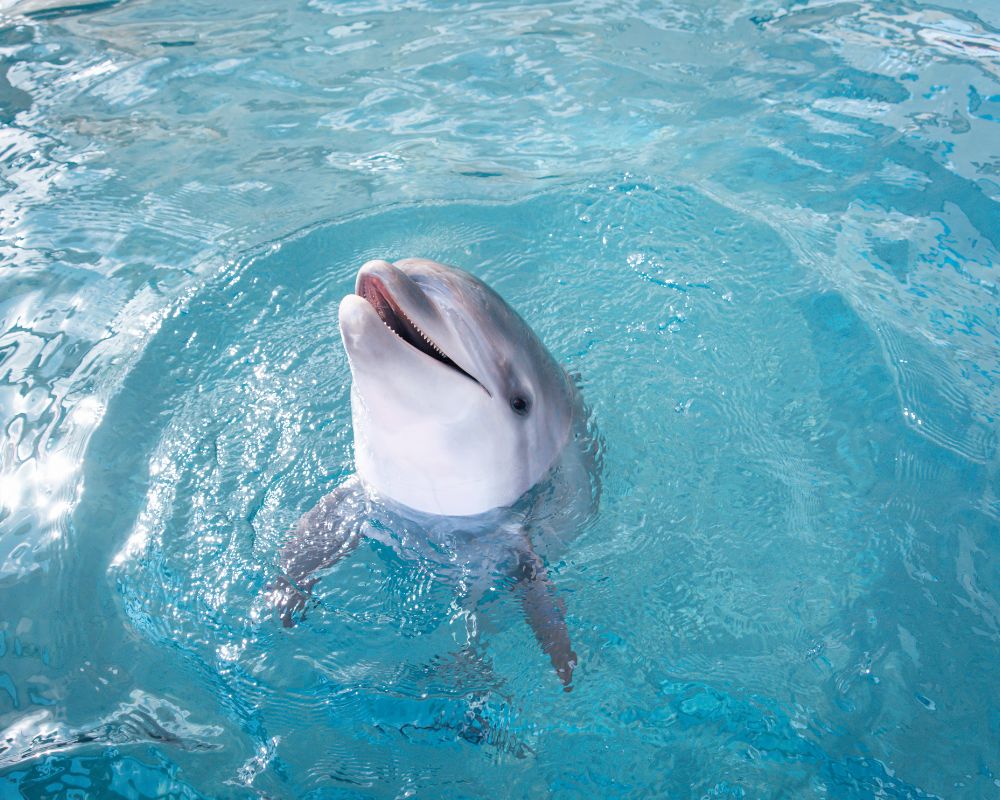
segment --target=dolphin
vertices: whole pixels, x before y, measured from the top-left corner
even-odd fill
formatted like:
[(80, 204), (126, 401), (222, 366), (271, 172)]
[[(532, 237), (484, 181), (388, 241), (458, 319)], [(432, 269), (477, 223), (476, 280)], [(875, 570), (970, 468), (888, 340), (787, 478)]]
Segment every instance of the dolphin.
[(494, 581), (498, 570), (510, 578), (531, 629), (568, 691), (577, 662), (565, 621), (565, 606), (550, 583), (543, 555), (556, 552), (596, 507), (596, 440), (589, 434), (580, 391), (523, 319), (494, 290), (468, 272), (425, 259), (411, 258), (390, 263), (381, 259), (365, 263), (357, 274), (355, 290), (339, 303), (339, 325), (352, 376), (351, 403), (356, 472), (302, 517), (280, 555), (282, 574), (270, 595), (286, 626), (293, 626), (318, 578), (368, 536), (401, 551), (408, 546), (425, 555), (447, 551), (467, 576), (472, 567), (482, 583)]

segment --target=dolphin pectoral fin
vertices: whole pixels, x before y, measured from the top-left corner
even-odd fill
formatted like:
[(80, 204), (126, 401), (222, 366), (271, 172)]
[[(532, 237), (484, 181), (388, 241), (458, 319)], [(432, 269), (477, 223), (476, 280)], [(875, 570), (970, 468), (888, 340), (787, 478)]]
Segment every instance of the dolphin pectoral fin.
[(325, 497), (299, 520), (294, 534), (281, 550), (280, 561), (283, 574), (269, 588), (269, 600), (278, 612), (284, 627), (294, 627), (297, 618), (302, 617), (312, 589), (320, 578), (318, 573), (331, 567), (355, 548), (362, 537), (361, 524), (363, 517), (351, 495), (350, 487), (341, 487)]
[(515, 572), (516, 582), (513, 588), (517, 593), (527, 620), (544, 652), (548, 655), (553, 666), (566, 691), (571, 691), (573, 671), (577, 665), (577, 656), (572, 648), (565, 619), (565, 606), (549, 580), (543, 562), (529, 545), (519, 553)]
[(301, 619), (305, 614), (305, 607), (313, 585), (318, 581), (312, 580), (296, 585), (282, 575), (273, 584), (268, 587), (268, 598), (271, 604), (277, 611), (284, 627), (289, 628), (294, 627), (297, 618)]

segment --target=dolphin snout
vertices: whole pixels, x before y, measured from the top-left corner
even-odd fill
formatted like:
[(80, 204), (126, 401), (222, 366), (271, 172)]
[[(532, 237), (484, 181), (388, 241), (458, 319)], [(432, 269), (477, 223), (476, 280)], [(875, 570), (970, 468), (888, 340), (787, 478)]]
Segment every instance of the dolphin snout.
[(377, 285), (390, 296), (395, 304), (412, 320), (432, 324), (439, 319), (438, 310), (420, 287), (404, 270), (385, 260), (369, 260), (358, 270), (354, 292), (362, 296), (367, 296), (367, 288), (373, 284)]
[(355, 284), (355, 293), (362, 294), (362, 289), (364, 281), (371, 277), (378, 277), (384, 281), (389, 276), (400, 271), (389, 262), (384, 260), (377, 259), (366, 261), (358, 271)]

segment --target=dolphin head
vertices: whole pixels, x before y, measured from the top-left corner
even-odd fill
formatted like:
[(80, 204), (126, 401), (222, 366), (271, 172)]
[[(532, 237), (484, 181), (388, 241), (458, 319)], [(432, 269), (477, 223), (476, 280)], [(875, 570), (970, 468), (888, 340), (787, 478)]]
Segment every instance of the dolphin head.
[(487, 285), (464, 271), (423, 259), (407, 259), (396, 262), (369, 261), (358, 272), (355, 293), (344, 297), (339, 310), (340, 329), (352, 373), (352, 412), (357, 470), (362, 480), (380, 495), (419, 511), (450, 516), (472, 515), (512, 504), (550, 470), (570, 435), (577, 390), (528, 325)]

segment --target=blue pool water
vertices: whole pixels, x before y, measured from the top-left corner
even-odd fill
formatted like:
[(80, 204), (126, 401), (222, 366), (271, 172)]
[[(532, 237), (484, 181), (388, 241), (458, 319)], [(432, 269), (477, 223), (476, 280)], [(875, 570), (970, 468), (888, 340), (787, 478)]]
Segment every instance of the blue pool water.
[[(26, 0), (0, 13), (0, 797), (440, 797), (983, 798), (1000, 796), (1000, 6), (990, 0), (782, 3), (758, 0), (530, 4), (300, 0), (66, 3)], [(432, 565), (375, 544), (362, 546), (321, 583), (306, 621), (287, 631), (261, 601), (293, 523), (352, 471), (347, 369), (335, 309), (365, 259), (422, 255), (473, 270), (521, 311), (582, 386), (602, 445), (601, 507), (550, 566), (581, 664), (566, 694), (509, 592), (498, 590), (472, 611)]]

